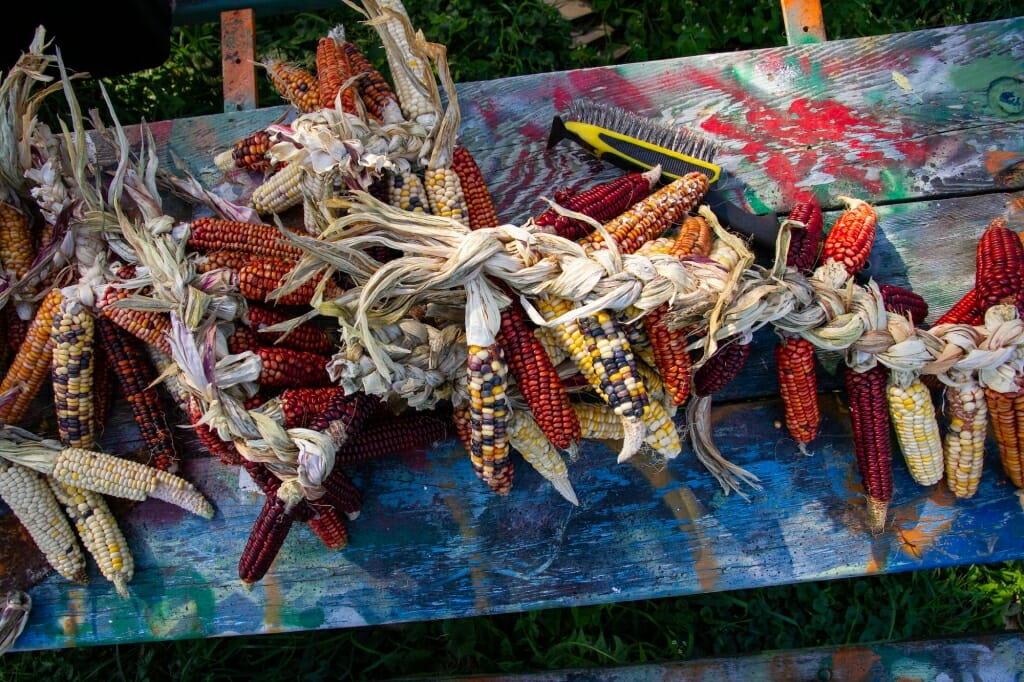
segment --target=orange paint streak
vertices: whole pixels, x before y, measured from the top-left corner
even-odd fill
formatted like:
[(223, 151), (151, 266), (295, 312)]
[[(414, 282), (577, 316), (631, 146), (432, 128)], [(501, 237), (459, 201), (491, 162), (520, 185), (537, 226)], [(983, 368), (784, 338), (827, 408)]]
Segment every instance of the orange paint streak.
[(265, 603), (263, 619), (265, 628), (267, 632), (275, 632), (281, 630), (282, 622), (281, 612), (283, 600), (279, 582), (272, 573), (273, 569), (273, 564), (270, 569), (261, 582), (264, 587), (265, 595)]
[(991, 150), (985, 153), (984, 158), (985, 167), (987, 172), (994, 177), (1001, 173), (1004, 169), (1016, 162), (1022, 160), (1022, 154), (1019, 152), (1014, 152), (998, 150)]
[(945, 485), (936, 485), (922, 498), (917, 498), (909, 503), (894, 509), (894, 518), (893, 529), (898, 535), (903, 551), (917, 559), (951, 526), (955, 517), (951, 514), (932, 516), (921, 516), (920, 513), (926, 500), (936, 507), (948, 509), (955, 507), (956, 499)]
[(832, 657), (832, 679), (854, 682), (861, 680), (872, 680), (871, 671), (875, 663), (881, 660), (880, 656), (866, 647), (842, 647), (835, 651)]
[(782, 0), (781, 2), (788, 45), (793, 45), (814, 42), (822, 42), (827, 40), (822, 8), (819, 0)]

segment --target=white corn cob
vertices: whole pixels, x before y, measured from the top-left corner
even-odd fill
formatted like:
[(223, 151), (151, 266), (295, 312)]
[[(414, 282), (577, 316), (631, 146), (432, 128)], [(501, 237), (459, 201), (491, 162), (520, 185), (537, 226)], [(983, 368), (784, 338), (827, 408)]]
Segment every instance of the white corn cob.
[(43, 476), (31, 469), (0, 458), (0, 496), (25, 528), (50, 565), (63, 577), (78, 584), (86, 584), (88, 580), (85, 557), (72, 526)]
[(470, 228), (469, 218), (464, 194), (459, 177), (455, 171), (450, 168), (427, 168), (424, 173), (424, 184), (429, 202), (431, 213), (436, 216), (448, 217), (461, 223), (468, 229)]
[(428, 93), (434, 78), (429, 62), (424, 57), (413, 50), (407, 32), (412, 30), (411, 21), (401, 0), (366, 0), (363, 4), (373, 15), (390, 18), (374, 24), (383, 42), (395, 92), (402, 112), (407, 120), (421, 123), (429, 129), (438, 121), (438, 110)]
[(254, 189), (250, 202), (253, 208), (260, 214), (268, 215), (281, 213), (301, 204), (305, 195), (319, 197), (324, 187), (324, 181), (319, 174), (311, 172), (298, 163), (289, 163), (283, 167)]

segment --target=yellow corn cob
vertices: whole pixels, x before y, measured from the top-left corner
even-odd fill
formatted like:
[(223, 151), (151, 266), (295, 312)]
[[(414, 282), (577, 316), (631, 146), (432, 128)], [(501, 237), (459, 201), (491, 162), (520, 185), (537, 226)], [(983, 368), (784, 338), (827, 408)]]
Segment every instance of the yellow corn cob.
[(49, 482), (56, 498), (64, 507), (86, 549), (96, 562), (102, 575), (114, 585), (117, 593), (126, 599), (129, 595), (127, 587), (134, 574), (134, 561), (126, 540), (104, 497), (98, 493), (56, 482), (51, 478)]
[(424, 183), (416, 173), (411, 171), (391, 172), (387, 174), (387, 189), (388, 203), (392, 206), (405, 210), (420, 213), (426, 213), (429, 209), (429, 201)]
[(301, 204), (305, 195), (318, 196), (323, 186), (323, 179), (318, 175), (309, 171), (300, 164), (292, 163), (283, 167), (254, 189), (251, 198), (251, 205), (258, 213), (267, 215), (281, 213)]
[(85, 557), (72, 526), (43, 476), (31, 469), (0, 458), (0, 497), (9, 507), (25, 528), (50, 565), (63, 577), (75, 583), (84, 584), (88, 582)]
[(524, 459), (546, 479), (550, 482), (557, 491), (570, 502), (578, 506), (579, 502), (569, 479), (568, 471), (564, 459), (546, 436), (530, 412), (526, 410), (517, 410), (511, 417), (508, 434), (511, 446), (521, 454)]
[(679, 455), (682, 449), (682, 445), (677, 428), (670, 414), (663, 404), (657, 400), (651, 400), (647, 413), (644, 419), (647, 426), (645, 438), (645, 443), (651, 447), (655, 452), (667, 459), (673, 459)]
[(192, 484), (180, 477), (138, 462), (91, 450), (68, 447), (59, 451), (52, 463), (51, 477), (60, 482), (81, 487), (106, 495), (137, 501), (154, 498), (163, 500), (206, 518), (212, 518), (214, 511), (209, 502)]
[(946, 478), (946, 483), (950, 490), (957, 498), (966, 499), (972, 497), (977, 491), (983, 468), (984, 454), (988, 423), (988, 411), (983, 388), (973, 379), (957, 387), (949, 386), (945, 388), (944, 414), (947, 420), (947, 430), (943, 440)]
[(12, 392), (17, 392), (16, 397), (0, 405), (0, 420), (12, 424), (23, 420), (29, 406), (40, 390), (50, 371), (50, 362), (53, 342), (51, 332), (55, 313), (64, 296), (59, 288), (52, 288), (41, 303), (27, 331), (25, 338), (7, 370), (3, 380), (0, 384), (0, 397), (5, 396)]
[(587, 402), (579, 402), (574, 404), (574, 408), (580, 421), (582, 438), (594, 440), (619, 440), (624, 436), (623, 422), (605, 403)]
[(941, 439), (934, 407), (929, 390), (917, 375), (909, 383), (896, 380), (897, 372), (891, 372), (887, 393), (888, 406), (898, 442), (912, 477), (918, 484), (926, 486), (934, 485), (942, 478), (944, 468)]
[(470, 225), (464, 194), (458, 174), (450, 168), (426, 168), (424, 175), (424, 184), (432, 215), (448, 217), (461, 223), (468, 229)]
[(0, 201), (0, 267), (11, 276), (14, 281), (22, 279), (31, 267), (35, 254), (27, 216), (20, 209), (5, 201)]
[(62, 444), (70, 447), (89, 448), (93, 445), (94, 405), (92, 389), (94, 369), (95, 321), (90, 311), (77, 298), (65, 297), (54, 316), (52, 331), (52, 379), (58, 431)]
[(672, 252), (676, 241), (676, 237), (659, 237), (643, 243), (635, 252), (638, 255), (648, 256), (658, 254), (667, 254)]
[(537, 338), (541, 343), (549, 357), (553, 365), (557, 367), (560, 363), (569, 358), (568, 350), (561, 344), (560, 340), (554, 330), (548, 327), (537, 327), (534, 331)]

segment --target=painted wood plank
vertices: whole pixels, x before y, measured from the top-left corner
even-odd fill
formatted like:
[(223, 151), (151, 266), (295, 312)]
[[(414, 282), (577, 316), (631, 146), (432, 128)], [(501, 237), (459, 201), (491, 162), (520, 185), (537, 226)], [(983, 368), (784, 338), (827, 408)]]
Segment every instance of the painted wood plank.
[(765, 653), (745, 657), (702, 659), (647, 665), (563, 671), (522, 675), (477, 676), (472, 679), (489, 682), (554, 682), (559, 680), (592, 679), (608, 682), (653, 682), (676, 679), (712, 680), (775, 680), (782, 682), (797, 680), (902, 680), (979, 679), (988, 682), (1016, 682), (1024, 662), (1024, 637), (1019, 632), (975, 637), (870, 644)]
[[(990, 446), (986, 477), (975, 499), (959, 501), (937, 486), (920, 489), (898, 465), (892, 532), (872, 538), (862, 525), (863, 502), (853, 459), (848, 422), (838, 393), (823, 393), (824, 424), (809, 459), (776, 426), (783, 412), (774, 396), (747, 403), (739, 399), (776, 395), (766, 344), (715, 412), (715, 438), (727, 458), (756, 472), (765, 486), (748, 501), (724, 493), (687, 450), (667, 465), (615, 465), (613, 449), (589, 443), (570, 469), (582, 505), (575, 509), (521, 462), (512, 495), (497, 498), (475, 478), (460, 445), (450, 440), (422, 453), (352, 471), (367, 498), (364, 512), (351, 526), (352, 542), (344, 552), (327, 552), (307, 527), (297, 527), (271, 573), (251, 591), (240, 585), (234, 567), (261, 501), (238, 487), (237, 471), (206, 458), (187, 461), (184, 473), (214, 500), (218, 513), (212, 521), (188, 517), (157, 501), (139, 504), (124, 519), (138, 565), (130, 599), (122, 600), (98, 578), (86, 589), (49, 577), (31, 591), (36, 606), (16, 649), (30, 649), (376, 624), (608, 602), (1020, 558), (1024, 513)], [(617, 175), (581, 154), (543, 147), (555, 102), (628, 82), (643, 94), (636, 106), (651, 112), (695, 111), (703, 96), (706, 121), (744, 123), (748, 112), (786, 112), (797, 96), (876, 116), (880, 128), (826, 135), (814, 149), (882, 151), (917, 141), (923, 149), (913, 160), (881, 157), (879, 175), (871, 181), (858, 154), (829, 166), (836, 179), (814, 186), (828, 202), (841, 192), (881, 201), (881, 276), (904, 279), (941, 312), (970, 284), (976, 237), (993, 214), (1022, 215), (1020, 181), (1004, 186), (998, 172), (1021, 155), (1020, 122), (988, 114), (980, 99), (995, 65), (1021, 60), (1020, 19), (991, 24), (879, 38), (461, 85), (464, 138), (492, 183), (505, 215), (531, 215), (540, 197), (571, 181)], [(238, 197), (247, 185), (227, 181), (211, 162), (217, 151), (288, 112), (279, 108), (153, 124), (167, 164), (175, 156), (203, 182)], [(793, 179), (786, 173), (818, 173), (815, 164), (780, 173), (770, 162), (794, 152), (799, 143), (752, 124), (744, 133), (759, 137), (764, 151), (732, 151), (732, 169), (764, 198)], [(950, 79), (927, 82), (949, 117), (939, 118), (933, 105), (916, 110), (897, 98), (891, 70), (913, 53)], [(777, 92), (754, 87), (757, 64), (793, 63), (793, 78)], [(726, 101), (709, 83), (727, 73), (747, 101)], [(132, 447), (132, 437), (113, 428), (104, 435), (110, 448)], [(952, 160), (955, 170), (922, 176), (919, 168)], [(764, 98), (764, 108), (749, 108), (751, 97)], [(846, 72), (836, 66), (841, 58), (852, 60)], [(896, 130), (894, 139), (870, 131)]]
[(221, 16), (221, 41), (224, 107), (225, 112), (249, 110), (258, 108), (258, 98), (255, 62), (256, 58), (255, 41), (255, 16), (252, 9), (225, 11)]

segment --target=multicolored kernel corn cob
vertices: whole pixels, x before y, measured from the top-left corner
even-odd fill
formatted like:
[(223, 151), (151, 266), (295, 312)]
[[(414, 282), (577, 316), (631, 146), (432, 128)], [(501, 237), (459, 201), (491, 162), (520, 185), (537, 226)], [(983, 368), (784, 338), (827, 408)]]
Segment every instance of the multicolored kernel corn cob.
[(348, 40), (343, 40), (340, 45), (349, 58), (353, 72), (358, 75), (358, 92), (369, 114), (378, 121), (389, 123), (398, 122), (403, 118), (397, 96), (388, 81), (355, 44)]
[(977, 492), (983, 470), (985, 447), (989, 417), (984, 389), (972, 378), (959, 385), (946, 387), (943, 408), (947, 426), (943, 441), (946, 485), (957, 498), (968, 499)]
[[(649, 172), (632, 172), (610, 181), (596, 185), (578, 193), (566, 190), (555, 193), (554, 199), (556, 203), (565, 208), (592, 218), (603, 224), (621, 214), (631, 206), (649, 195), (660, 174)], [(595, 229), (590, 224), (560, 213), (553, 206), (534, 217), (532, 222), (544, 231), (575, 241), (588, 235)]]
[(890, 434), (890, 420), (886, 402), (887, 369), (882, 364), (878, 364), (861, 372), (848, 367), (844, 371), (844, 384), (850, 409), (856, 459), (859, 473), (867, 495), (868, 509), (867, 521), (870, 531), (877, 534), (884, 530), (888, 508), (893, 492), (892, 453)]
[(606, 403), (588, 402), (579, 401), (573, 405), (581, 425), (582, 438), (592, 440), (617, 440), (624, 437), (623, 422)]
[(500, 344), (485, 346), (470, 345), (468, 350), (467, 373), (471, 430), (471, 463), (477, 476), (494, 489), (492, 483), (503, 483), (503, 472), (510, 465), (507, 420), (509, 413), (507, 396), (505, 391), (507, 383), (507, 367)]
[(301, 204), (307, 192), (317, 197), (323, 181), (320, 176), (310, 171), (301, 164), (293, 163), (283, 166), (254, 188), (250, 200), (251, 207), (262, 215), (272, 215), (282, 213)]
[(269, 157), (269, 152), (272, 142), (270, 135), (266, 130), (259, 130), (235, 142), (231, 149), (215, 156), (215, 165), (222, 170), (226, 171), (240, 169), (263, 173), (271, 169), (271, 161)]
[(278, 55), (268, 55), (259, 63), (265, 68), (275, 89), (280, 96), (289, 102), (301, 113), (309, 113), (315, 111), (320, 105), (319, 85), (316, 77), (308, 71), (296, 64), (290, 63)]
[(14, 425), (22, 420), (33, 400), (38, 394), (50, 372), (53, 344), (52, 332), (54, 317), (65, 295), (57, 288), (52, 288), (41, 302), (21, 344), (8, 367), (0, 386), (0, 396), (9, 396), (13, 393), (15, 397), (0, 403), (0, 420)]
[(424, 171), (423, 182), (428, 200), (430, 211), (433, 215), (450, 218), (469, 228), (470, 224), (465, 197), (458, 174), (448, 165), (438, 167), (427, 167)]
[(93, 447), (94, 418), (92, 389), (94, 365), (95, 325), (92, 313), (76, 298), (65, 297), (55, 313), (51, 332), (53, 349), (51, 357), (52, 385), (58, 432), (61, 442), (66, 446), (84, 448)]
[(826, 236), (824, 242), (822, 254), (823, 262), (835, 261), (843, 263), (850, 277), (862, 270), (867, 262), (877, 232), (877, 213), (871, 205), (859, 199), (839, 197), (847, 204), (847, 208), (839, 217)]
[(88, 582), (85, 557), (75, 532), (44, 476), (29, 468), (10, 462), (0, 456), (0, 497), (20, 521), (48, 562), (63, 578), (83, 585)]
[(429, 211), (429, 201), (423, 181), (418, 174), (411, 170), (399, 172), (388, 172), (387, 177), (387, 193), (389, 205), (412, 212), (425, 213)]

